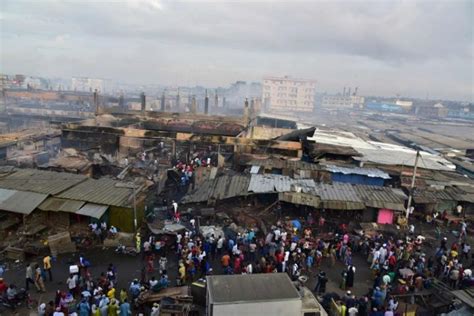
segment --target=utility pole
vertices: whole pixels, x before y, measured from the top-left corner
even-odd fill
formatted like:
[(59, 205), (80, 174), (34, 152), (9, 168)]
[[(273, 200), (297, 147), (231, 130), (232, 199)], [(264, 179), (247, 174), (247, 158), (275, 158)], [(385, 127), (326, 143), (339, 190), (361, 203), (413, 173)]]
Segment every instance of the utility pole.
[(420, 151), (418, 150), (417, 150), (413, 172), (412, 180), (410, 188), (408, 201), (407, 205), (406, 216), (407, 222), (408, 220), (413, 197), (413, 193), (415, 185), (416, 175), (418, 164), (419, 159), (420, 155)]
[(133, 202), (134, 220), (134, 230), (136, 233), (137, 229), (137, 217), (136, 200), (136, 187), (134, 183), (133, 185)]

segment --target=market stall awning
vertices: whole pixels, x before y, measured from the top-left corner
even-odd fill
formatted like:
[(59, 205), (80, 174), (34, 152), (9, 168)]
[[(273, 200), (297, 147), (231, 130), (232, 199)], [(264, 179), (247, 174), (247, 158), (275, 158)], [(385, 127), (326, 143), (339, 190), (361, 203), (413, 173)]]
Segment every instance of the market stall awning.
[(47, 194), (36, 193), (32, 192), (20, 191), (12, 190), (0, 189), (0, 210), (8, 211), (21, 214), (28, 215), (42, 203), (48, 196)]
[(76, 213), (85, 203), (84, 201), (69, 200), (65, 199), (51, 197), (42, 202), (37, 208), (43, 211), (52, 211), (56, 212), (59, 211), (72, 213)]
[(96, 204), (91, 203), (87, 203), (87, 204), (77, 211), (76, 214), (92, 217), (98, 219), (100, 219), (104, 214), (107, 210), (109, 206)]

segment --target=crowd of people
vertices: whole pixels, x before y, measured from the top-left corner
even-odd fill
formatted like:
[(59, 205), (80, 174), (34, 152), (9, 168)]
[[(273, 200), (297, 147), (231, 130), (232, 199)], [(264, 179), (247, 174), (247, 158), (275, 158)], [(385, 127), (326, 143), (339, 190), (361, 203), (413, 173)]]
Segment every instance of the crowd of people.
[[(171, 285), (184, 286), (213, 273), (224, 274), (286, 273), (295, 281), (306, 282), (308, 278), (315, 278), (314, 293), (321, 297), (324, 308), (329, 308), (333, 299), (341, 315), (357, 315), (386, 316), (397, 315), (399, 304), (397, 297), (409, 293), (419, 293), (430, 287), (433, 278), (441, 279), (455, 289), (473, 285), (471, 249), (464, 233), (449, 245), (446, 237), (440, 239), (440, 243), (433, 255), (427, 255), (429, 249), (424, 237), (409, 231), (396, 235), (377, 233), (356, 233), (346, 224), (339, 224), (328, 233), (326, 218), (309, 214), (304, 220), (288, 220), (283, 218), (281, 205), (277, 204), (274, 209), (276, 222), (265, 234), (255, 228), (250, 229), (240, 228), (203, 234), (193, 218), (185, 223), (187, 230), (177, 233), (172, 240), (167, 236), (148, 235), (144, 238), (138, 233), (135, 238), (137, 252), (141, 254), (143, 266), (141, 279), (125, 280), (120, 284), (129, 283), (126, 287), (118, 288), (118, 271), (114, 264), (110, 264), (106, 270), (96, 276), (92, 275), (89, 262), (84, 255), (80, 255), (77, 267), (65, 281), (65, 288), (57, 291), (54, 300), (39, 303), (38, 314), (58, 316), (75, 314), (82, 316), (131, 315), (133, 309), (143, 312), (138, 300), (145, 291), (158, 291)], [(38, 292), (45, 292), (45, 283), (53, 280), (52, 257), (45, 256), (41, 265), (32, 263), (25, 266), (26, 290), (33, 284)], [(367, 286), (367, 278), (357, 280), (357, 273), (361, 267), (356, 268), (353, 258), (356, 254), (367, 259), (367, 264), (372, 274), (371, 285)], [(0, 291), (13, 301), (16, 295), (15, 287), (0, 280)], [(179, 222), (179, 207), (177, 202), (171, 201), (169, 218)], [(357, 297), (352, 291), (356, 282), (367, 289), (364, 295)], [(334, 286), (328, 294), (327, 285), (329, 281), (339, 286), (344, 295), (336, 295)], [(96, 224), (91, 230), (109, 231), (106, 226)], [(158, 315), (160, 306), (155, 304), (150, 311), (151, 315)], [(169, 280), (169, 270), (176, 272), (176, 280)], [(332, 272), (343, 267), (336, 280)], [(180, 170), (187, 172), (188, 166), (182, 166)]]

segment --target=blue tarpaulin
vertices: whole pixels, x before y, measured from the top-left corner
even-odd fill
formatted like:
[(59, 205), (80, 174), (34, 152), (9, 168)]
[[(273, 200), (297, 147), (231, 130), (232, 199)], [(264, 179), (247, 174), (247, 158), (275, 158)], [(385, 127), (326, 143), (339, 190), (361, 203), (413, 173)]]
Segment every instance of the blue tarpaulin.
[(300, 230), (302, 226), (300, 222), (297, 220), (292, 220), (292, 222), (291, 222), (293, 226), (294, 227), (298, 229), (299, 230)]

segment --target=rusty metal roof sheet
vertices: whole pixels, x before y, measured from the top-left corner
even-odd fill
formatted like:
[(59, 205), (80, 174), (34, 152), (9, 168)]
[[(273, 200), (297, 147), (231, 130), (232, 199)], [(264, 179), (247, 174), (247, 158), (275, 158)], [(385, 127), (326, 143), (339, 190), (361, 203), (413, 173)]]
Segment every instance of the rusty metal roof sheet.
[(116, 185), (121, 182), (111, 179), (104, 178), (96, 180), (89, 179), (73, 187), (58, 195), (59, 198), (70, 199), (105, 205), (111, 205), (121, 207), (131, 207), (129, 199), (133, 192), (131, 188), (123, 187), (117, 187)]
[(85, 181), (87, 177), (83, 175), (38, 170), (34, 169), (18, 169), (17, 171), (7, 176), (0, 179), (0, 188), (33, 192), (54, 195), (66, 190), (81, 182)]

